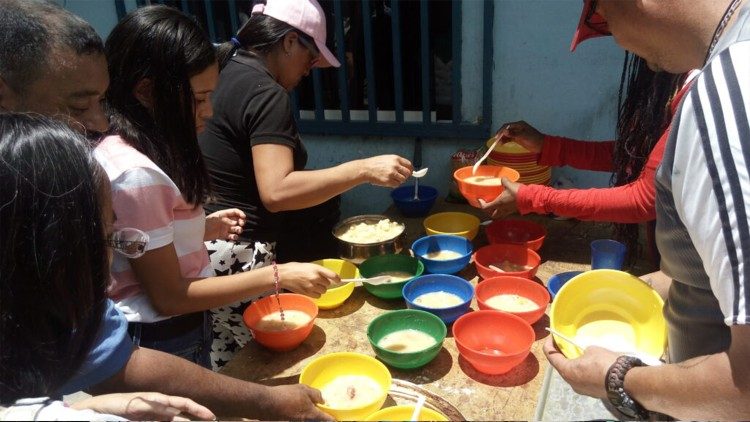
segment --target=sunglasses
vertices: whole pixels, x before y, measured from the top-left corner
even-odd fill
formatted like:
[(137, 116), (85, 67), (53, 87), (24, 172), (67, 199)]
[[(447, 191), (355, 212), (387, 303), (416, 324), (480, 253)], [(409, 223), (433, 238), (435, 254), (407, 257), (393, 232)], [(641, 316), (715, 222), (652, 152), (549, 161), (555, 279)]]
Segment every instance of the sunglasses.
[(584, 23), (587, 27), (596, 32), (602, 35), (611, 35), (611, 32), (609, 31), (607, 21), (600, 15), (596, 13), (596, 7), (599, 0), (593, 0), (589, 2), (589, 8), (586, 15), (584, 19)]
[(300, 34), (297, 38), (301, 45), (310, 51), (313, 58), (312, 63), (316, 63), (319, 59), (321, 53), (317, 47), (311, 42), (306, 39), (304, 35)]
[(138, 258), (144, 255), (146, 246), (149, 240), (148, 234), (136, 228), (123, 228), (112, 233), (106, 240), (107, 245), (122, 255), (132, 259)]

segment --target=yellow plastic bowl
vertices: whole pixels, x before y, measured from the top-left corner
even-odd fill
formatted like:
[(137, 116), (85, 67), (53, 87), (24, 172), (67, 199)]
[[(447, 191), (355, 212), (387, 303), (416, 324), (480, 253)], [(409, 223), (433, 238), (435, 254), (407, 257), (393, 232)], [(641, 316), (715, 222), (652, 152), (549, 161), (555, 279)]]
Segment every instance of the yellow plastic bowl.
[[(342, 305), (348, 297), (350, 297), (354, 289), (354, 283), (346, 283), (345, 285), (327, 290), (320, 298), (313, 299), (320, 309), (332, 309)], [(337, 273), (342, 279), (347, 278), (359, 278), (360, 274), (358, 268), (351, 263), (340, 259), (321, 259), (311, 263), (325, 267)]]
[(329, 414), (338, 420), (362, 420), (380, 409), (385, 401), (392, 382), (391, 374), (385, 365), (373, 357), (362, 354), (350, 352), (338, 352), (324, 355), (313, 359), (301, 372), (299, 382), (319, 390), (339, 376), (354, 375), (366, 376), (374, 380), (381, 388), (380, 394), (374, 397), (367, 403), (361, 406), (353, 408), (335, 408), (322, 404), (316, 405), (323, 411)]
[(461, 236), (471, 240), (477, 235), (480, 223), (479, 218), (471, 214), (460, 212), (444, 212), (430, 215), (423, 221), (423, 225), (428, 235), (443, 234), (451, 234)]
[[(642, 354), (659, 359), (664, 352), (667, 340), (666, 333), (666, 322), (662, 313), (664, 302), (654, 289), (637, 277), (622, 271), (602, 269), (585, 272), (573, 278), (562, 286), (552, 303), (550, 314), (550, 326), (562, 334), (574, 339), (584, 347), (594, 344), (617, 351)], [(578, 358), (582, 353), (578, 348), (562, 339), (555, 338), (556, 343), (567, 358)]]
[[(413, 405), (401, 405), (384, 408), (368, 416), (365, 420), (370, 421), (409, 421), (414, 410), (415, 406)], [(445, 415), (423, 406), (416, 420), (421, 421), (448, 421), (449, 419)]]

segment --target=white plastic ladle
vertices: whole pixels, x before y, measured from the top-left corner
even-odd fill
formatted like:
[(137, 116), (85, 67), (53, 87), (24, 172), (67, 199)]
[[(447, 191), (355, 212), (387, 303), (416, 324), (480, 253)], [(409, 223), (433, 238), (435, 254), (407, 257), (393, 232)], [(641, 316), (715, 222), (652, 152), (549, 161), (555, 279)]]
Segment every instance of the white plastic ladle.
[(415, 178), (415, 187), (414, 198), (413, 198), (415, 201), (419, 199), (418, 196), (418, 185), (419, 179), (427, 174), (428, 168), (426, 167), (424, 168), (413, 172), (411, 176)]
[(410, 421), (419, 421), (419, 416), (424, 405), (426, 401), (426, 397), (424, 395), (420, 395), (418, 399), (410, 419)]
[(328, 289), (339, 287), (345, 284), (352, 282), (356, 283), (358, 285), (365, 283), (372, 285), (380, 285), (390, 283), (392, 276), (382, 275), (384, 276), (377, 276), (369, 278), (355, 278), (343, 279), (338, 283), (333, 284), (329, 285)]
[[(472, 176), (476, 174), (478, 168), (487, 158), (495, 148), (499, 142), (501, 138), (500, 136), (497, 136), (494, 142), (480, 159), (476, 162), (472, 168)], [(511, 125), (506, 125), (497, 132), (500, 133), (504, 129), (508, 128)]]
[(546, 330), (571, 344), (583, 352), (585, 348), (580, 345), (575, 341), (569, 337), (560, 333), (560, 332), (549, 327), (545, 327)]

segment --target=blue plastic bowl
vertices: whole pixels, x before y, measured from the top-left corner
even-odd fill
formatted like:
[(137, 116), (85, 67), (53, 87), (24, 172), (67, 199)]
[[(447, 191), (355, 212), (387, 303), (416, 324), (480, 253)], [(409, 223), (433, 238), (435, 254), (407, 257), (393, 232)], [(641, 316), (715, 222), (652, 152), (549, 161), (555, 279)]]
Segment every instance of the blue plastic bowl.
[(552, 299), (553, 299), (562, 286), (571, 279), (576, 276), (583, 273), (583, 271), (569, 271), (556, 274), (549, 278), (547, 282), (547, 288), (550, 293)]
[(434, 204), (438, 195), (438, 191), (434, 187), (422, 185), (418, 186), (418, 200), (414, 200), (414, 185), (401, 186), (391, 191), (391, 196), (397, 209), (406, 217), (419, 217), (427, 215)]
[[(421, 310), (429, 312), (437, 316), (447, 324), (451, 323), (468, 311), (474, 294), (474, 288), (472, 284), (464, 279), (456, 276), (444, 274), (429, 274), (417, 277), (405, 285), (402, 292), (406, 302), (407, 308)], [(459, 305), (447, 308), (429, 308), (418, 305), (414, 303), (415, 299), (424, 294), (439, 291), (455, 294), (464, 301)]]
[[(424, 264), (426, 272), (437, 274), (453, 274), (457, 273), (467, 266), (471, 258), (473, 251), (471, 241), (461, 236), (442, 234), (438, 235), (429, 235), (418, 239), (413, 243), (411, 248), (415, 256)], [(457, 258), (445, 260), (431, 259), (423, 256), (430, 253), (444, 250), (452, 251), (462, 254)]]

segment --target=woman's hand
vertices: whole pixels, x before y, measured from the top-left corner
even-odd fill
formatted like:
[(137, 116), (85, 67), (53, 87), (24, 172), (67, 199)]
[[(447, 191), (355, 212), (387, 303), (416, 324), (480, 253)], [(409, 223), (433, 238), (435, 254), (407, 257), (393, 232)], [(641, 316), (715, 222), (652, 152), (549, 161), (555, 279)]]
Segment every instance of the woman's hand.
[(340, 282), (340, 278), (338, 274), (324, 267), (315, 264), (307, 263), (299, 263), (293, 262), (278, 265), (279, 278), (280, 286), (293, 292), (316, 298), (320, 297), (327, 289), (330, 284)]
[(495, 135), (495, 139), (499, 138), (501, 143), (514, 142), (522, 146), (531, 152), (536, 153), (541, 152), (544, 139), (544, 135), (525, 121), (516, 121), (518, 122), (504, 123)]
[(244, 212), (235, 208), (218, 211), (207, 216), (206, 217), (204, 240), (214, 240), (219, 239), (236, 241), (242, 232), (246, 216)]
[(69, 407), (79, 410), (89, 409), (100, 413), (120, 416), (129, 420), (190, 420), (178, 415), (183, 414), (191, 415), (199, 420), (214, 420), (215, 416), (210, 410), (188, 398), (167, 395), (155, 392), (139, 392), (137, 393), (119, 393), (94, 396), (74, 403)]
[(481, 199), (478, 200), (480, 204), (480, 208), (493, 219), (502, 218), (518, 211), (516, 201), (516, 197), (520, 188), (523, 184), (511, 181), (507, 178), (503, 177), (501, 180), (504, 188), (503, 192), (491, 202), (486, 202)]
[(410, 161), (397, 155), (381, 155), (362, 160), (362, 169), (365, 179), (370, 183), (374, 185), (388, 187), (397, 187), (408, 179), (413, 171), (413, 167)]

